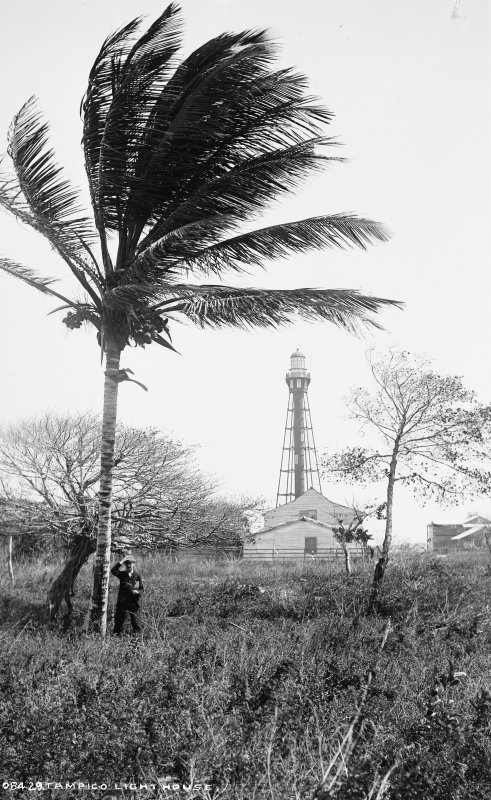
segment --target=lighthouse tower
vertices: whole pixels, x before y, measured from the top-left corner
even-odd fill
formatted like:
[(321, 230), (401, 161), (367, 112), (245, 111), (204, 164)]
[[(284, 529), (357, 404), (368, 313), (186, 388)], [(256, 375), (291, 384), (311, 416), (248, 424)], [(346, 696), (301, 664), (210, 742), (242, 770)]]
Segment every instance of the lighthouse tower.
[(286, 375), (286, 382), (289, 388), (289, 398), (283, 445), (276, 506), (291, 502), (311, 488), (321, 491), (319, 470), (308, 399), (308, 387), (310, 383), (310, 373), (306, 367), (306, 356), (299, 349), (290, 356), (290, 368)]

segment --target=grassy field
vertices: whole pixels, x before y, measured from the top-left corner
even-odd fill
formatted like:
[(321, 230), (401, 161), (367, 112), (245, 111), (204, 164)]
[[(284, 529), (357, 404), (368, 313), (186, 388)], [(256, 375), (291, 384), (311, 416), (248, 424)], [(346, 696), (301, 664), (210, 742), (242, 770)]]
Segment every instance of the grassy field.
[[(138, 564), (146, 583), (144, 636), (100, 639), (79, 632), (89, 594), (90, 570), (86, 567), (78, 581), (75, 624), (67, 632), (44, 621), (44, 595), (59, 566), (36, 564), (16, 565), (17, 585), (11, 589), (5, 569), (2, 573), (1, 662), (0, 775), (6, 797), (207, 798), (230, 800), (369, 800), (484, 800), (491, 797), (491, 642), (490, 573), (486, 564), (420, 556), (394, 558), (386, 574), (378, 616), (365, 615), (372, 569), (360, 566), (350, 579), (339, 569), (319, 564), (284, 565), (187, 563), (171, 565), (165, 558), (142, 559)], [(43, 781), (35, 792), (28, 789), (34, 781)]]

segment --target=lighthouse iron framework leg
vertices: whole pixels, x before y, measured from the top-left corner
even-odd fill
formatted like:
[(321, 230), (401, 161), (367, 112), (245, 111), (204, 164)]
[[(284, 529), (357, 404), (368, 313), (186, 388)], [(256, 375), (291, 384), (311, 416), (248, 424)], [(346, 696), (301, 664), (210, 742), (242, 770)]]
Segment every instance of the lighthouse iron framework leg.
[(290, 392), (284, 433), (280, 471), (277, 494), (277, 506), (290, 502), (308, 489), (314, 488), (321, 492), (319, 467), (312, 425), (308, 396), (306, 392), (295, 398), (294, 393)]

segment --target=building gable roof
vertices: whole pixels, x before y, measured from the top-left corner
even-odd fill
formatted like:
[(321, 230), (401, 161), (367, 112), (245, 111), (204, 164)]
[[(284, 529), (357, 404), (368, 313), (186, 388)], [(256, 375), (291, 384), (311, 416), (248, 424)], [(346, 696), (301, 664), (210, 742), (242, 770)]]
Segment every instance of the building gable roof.
[(347, 511), (354, 514), (354, 509), (350, 508), (339, 503), (334, 502), (325, 496), (320, 492), (311, 486), (308, 490), (298, 497), (291, 501), (275, 508), (269, 509), (265, 512), (265, 515), (272, 513), (280, 509), (284, 509), (293, 506), (302, 499), (307, 497), (311, 497), (314, 499), (324, 501), (332, 506), (336, 509)]
[(432, 526), (440, 528), (457, 528), (461, 527), (466, 529), (468, 531), (472, 527), (478, 526), (479, 527), (485, 527), (491, 525), (491, 520), (486, 517), (482, 515), (474, 515), (469, 517), (462, 523), (435, 523), (433, 520), (428, 527)]
[(467, 527), (463, 532), (451, 537), (451, 540), (460, 540), (472, 536), (477, 533), (485, 530), (486, 526), (482, 525), (477, 525), (472, 527)]
[(491, 524), (491, 520), (481, 515), (476, 514), (471, 516), (464, 521), (463, 525), (466, 526), (479, 524), (477, 525)]
[(324, 523), (309, 517), (303, 516), (286, 522), (272, 528), (265, 528), (254, 533), (254, 539), (266, 533), (270, 534), (279, 530), (302, 522), (314, 526), (326, 529), (332, 531), (335, 526)]

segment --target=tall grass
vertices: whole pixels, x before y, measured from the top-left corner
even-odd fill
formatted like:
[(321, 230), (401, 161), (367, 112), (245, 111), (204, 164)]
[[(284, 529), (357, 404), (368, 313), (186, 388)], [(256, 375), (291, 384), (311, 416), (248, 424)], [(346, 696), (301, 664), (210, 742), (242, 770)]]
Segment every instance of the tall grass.
[[(18, 564), (15, 588), (1, 575), (2, 599), (0, 681), (3, 699), (0, 738), (4, 777), (16, 781), (83, 781), (121, 785), (133, 779), (150, 787), (140, 791), (114, 790), (114, 796), (282, 800), (286, 799), (389, 800), (475, 800), (491, 796), (491, 642), (490, 577), (483, 564), (423, 556), (395, 558), (384, 579), (378, 617), (365, 615), (372, 570), (362, 567), (349, 579), (340, 565), (187, 562), (174, 564), (164, 557), (143, 557), (137, 561), (145, 582), (145, 630), (141, 637), (108, 638), (104, 643), (79, 631), (90, 591), (91, 565), (83, 569), (77, 584), (75, 625), (66, 633), (44, 620), (44, 594), (59, 565)], [(47, 789), (43, 798), (81, 798), (81, 789)], [(168, 775), (179, 789), (149, 788)], [(189, 789), (192, 781), (213, 787)]]

